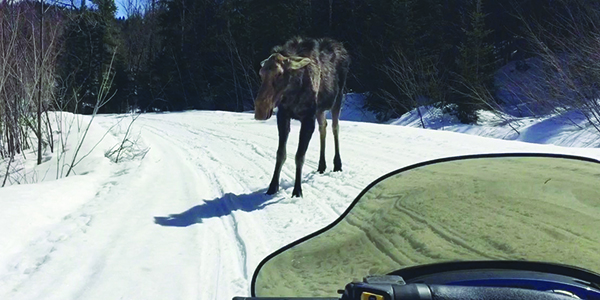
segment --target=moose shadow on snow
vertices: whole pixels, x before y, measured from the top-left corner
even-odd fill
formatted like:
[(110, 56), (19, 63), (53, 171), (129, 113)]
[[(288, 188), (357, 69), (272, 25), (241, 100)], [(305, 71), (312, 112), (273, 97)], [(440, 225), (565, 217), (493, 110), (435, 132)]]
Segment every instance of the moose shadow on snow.
[(230, 214), (234, 211), (243, 211), (248, 212), (261, 209), (269, 205), (279, 202), (279, 200), (273, 201), (273, 196), (265, 195), (266, 189), (264, 189), (248, 194), (237, 195), (232, 193), (228, 193), (219, 198), (206, 201), (202, 204), (193, 207), (181, 213), (173, 214), (163, 217), (154, 217), (154, 222), (162, 226), (179, 227), (186, 227), (195, 224), (202, 223), (203, 219), (226, 216)]

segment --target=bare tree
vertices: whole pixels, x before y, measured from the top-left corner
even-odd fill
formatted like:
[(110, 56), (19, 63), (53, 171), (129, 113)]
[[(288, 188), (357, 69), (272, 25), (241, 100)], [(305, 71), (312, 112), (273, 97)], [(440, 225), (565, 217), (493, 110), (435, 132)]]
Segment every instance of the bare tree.
[[(55, 59), (58, 52), (56, 44), (60, 30), (60, 23), (52, 19), (53, 25), (42, 32), (43, 22), (39, 18), (43, 12), (35, 10), (31, 3), (24, 2), (0, 7), (0, 29), (3, 41), (9, 41), (0, 45), (0, 77), (0, 116), (4, 120), (3, 125), (8, 127), (6, 131), (14, 133), (20, 132), (22, 137), (27, 135), (27, 129), (31, 129), (35, 135), (41, 137), (41, 114), (47, 107), (49, 95), (53, 92)], [(16, 140), (9, 149), (4, 148), (4, 151), (19, 153), (27, 144), (16, 135), (8, 138)], [(11, 127), (20, 124), (26, 127), (17, 129)], [(40, 47), (43, 43), (46, 47)]]
[[(386, 75), (396, 88), (396, 95), (391, 91), (381, 91), (384, 98), (393, 110), (400, 108), (409, 111), (416, 108), (422, 127), (426, 129), (426, 125), (419, 107), (437, 102), (444, 103), (445, 95), (442, 88), (442, 76), (438, 66), (439, 62), (428, 59), (420, 58), (410, 59), (399, 50), (395, 50), (389, 58), (387, 64), (380, 66), (380, 68)], [(402, 98), (395, 96), (399, 94)]]
[[(59, 42), (64, 29), (63, 24), (71, 17), (86, 16), (77, 11), (64, 12), (46, 3), (21, 2), (8, 0), (0, 3), (0, 82), (0, 156), (6, 165), (2, 165), (2, 171), (6, 171), (0, 178), (3, 186), (7, 184), (34, 182), (47, 175), (25, 170), (22, 160), (17, 159), (16, 155), (21, 154), (25, 160), (25, 150), (30, 149), (37, 152), (38, 164), (42, 163), (42, 153), (48, 144), (56, 159), (56, 179), (75, 174), (75, 169), (100, 143), (111, 130), (121, 122), (114, 125), (87, 151), (83, 145), (89, 143), (86, 138), (99, 109), (105, 105), (114, 95), (115, 91), (111, 89), (115, 75), (114, 61), (117, 50), (113, 51), (110, 64), (103, 69), (100, 78), (100, 87), (91, 106), (92, 110), (91, 118), (64, 112), (71, 103), (76, 112), (83, 103), (78, 96), (81, 86), (71, 86), (73, 98), (66, 102), (58, 86), (75, 74), (67, 74), (65, 79), (56, 77), (58, 60), (64, 45)], [(117, 156), (120, 161), (124, 151), (134, 144), (128, 131)], [(71, 143), (76, 145), (72, 151), (67, 148)], [(37, 150), (35, 146), (34, 138), (37, 138)], [(56, 137), (57, 144), (53, 144)], [(57, 136), (52, 131), (56, 130)]]
[(232, 81), (232, 86), (234, 90), (236, 101), (236, 110), (240, 111), (245, 109), (244, 104), (247, 100), (252, 101), (256, 98), (254, 92), (260, 84), (260, 79), (252, 66), (252, 60), (250, 56), (240, 51), (237, 43), (228, 24), (226, 32), (222, 36), (222, 41), (228, 49), (224, 54), (224, 60), (230, 65), (231, 77), (223, 79)]
[[(127, 128), (120, 143), (115, 145), (105, 152), (105, 156), (113, 161), (113, 162), (118, 163), (121, 161), (134, 159), (137, 158), (142, 158), (146, 155), (149, 150), (149, 148), (141, 146), (140, 140), (140, 134), (134, 137), (132, 133), (133, 123), (139, 118), (140, 114), (132, 113), (131, 115), (131, 119)], [(123, 116), (119, 122), (125, 118), (127, 116)]]
[[(89, 155), (92, 150), (96, 147), (101, 140), (86, 154), (79, 158), (78, 156), (82, 146), (84, 143), (92, 123), (100, 108), (110, 101), (114, 94), (109, 94), (112, 83), (114, 79), (114, 72), (112, 72), (112, 67), (116, 53), (116, 49), (112, 57), (111, 62), (107, 69), (104, 73), (103, 80), (96, 98), (96, 102), (94, 106), (92, 115), (87, 125), (83, 131), (83, 136), (79, 140), (77, 144), (75, 152), (73, 156), (65, 177), (68, 177), (73, 170), (76, 165), (80, 163), (83, 159)], [(106, 134), (101, 138), (103, 139)]]
[(528, 34), (527, 38), (542, 61), (541, 74), (537, 89), (539, 93), (535, 100), (537, 105), (551, 109), (558, 114), (567, 111), (578, 111), (585, 119), (589, 125), (594, 127), (600, 134), (600, 8), (598, 3), (586, 1), (568, 1), (562, 0), (557, 2), (560, 12), (552, 22), (548, 21), (523, 22)]
[[(56, 64), (56, 58), (59, 52), (58, 41), (62, 28), (60, 16), (60, 11), (42, 3), (22, 1), (3, 1), (0, 5), (0, 67), (0, 139), (0, 155), (4, 160), (8, 155), (10, 164), (19, 165), (14, 159), (16, 154), (21, 154), (25, 158), (25, 150), (31, 149), (37, 152), (37, 162), (41, 163), (42, 153), (45, 145), (53, 145), (51, 129), (48, 117), (49, 104), (53, 95), (55, 82), (54, 71)], [(46, 114), (46, 122), (42, 125), (42, 114)], [(32, 140), (32, 136), (37, 137), (37, 148)]]

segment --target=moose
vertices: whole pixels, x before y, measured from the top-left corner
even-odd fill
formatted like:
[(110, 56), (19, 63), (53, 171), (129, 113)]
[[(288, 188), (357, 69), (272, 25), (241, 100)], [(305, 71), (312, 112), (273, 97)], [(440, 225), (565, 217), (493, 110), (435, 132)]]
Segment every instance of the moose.
[(301, 122), (299, 142), (295, 158), (296, 168), (295, 181), (292, 197), (302, 197), (301, 178), (305, 155), (315, 128), (315, 118), (319, 126), (320, 140), (320, 157), (317, 171), (322, 174), (326, 170), (325, 155), (325, 148), (327, 120), (325, 115), (326, 111), (331, 111), (332, 127), (335, 149), (333, 172), (342, 171), (342, 164), (339, 149), (339, 120), (346, 80), (350, 65), (350, 57), (342, 43), (329, 38), (314, 39), (310, 38), (295, 37), (289, 40), (284, 44), (273, 48), (269, 57), (261, 62), (261, 68), (259, 72), (262, 82), (255, 101), (255, 120), (268, 120), (272, 115), (275, 107), (277, 107), (277, 123), (279, 139), (276, 162), (273, 177), (266, 194), (271, 195), (276, 193), (279, 188), (280, 173), (286, 158), (286, 145), (290, 129), (290, 120), (295, 119)]

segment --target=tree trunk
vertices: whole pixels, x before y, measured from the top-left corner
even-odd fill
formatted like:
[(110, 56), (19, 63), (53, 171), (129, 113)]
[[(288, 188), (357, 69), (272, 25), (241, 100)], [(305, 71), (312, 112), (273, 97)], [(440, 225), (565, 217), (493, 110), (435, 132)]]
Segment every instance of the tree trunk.
[(38, 94), (37, 117), (37, 139), (38, 137), (37, 163), (39, 166), (42, 162), (42, 134), (41, 129), (42, 91), (42, 85), (43, 63), (43, 16), (44, 4), (43, 0), (41, 2), (40, 28), (40, 35), (39, 33), (40, 41), (40, 66), (38, 71), (39, 73)]

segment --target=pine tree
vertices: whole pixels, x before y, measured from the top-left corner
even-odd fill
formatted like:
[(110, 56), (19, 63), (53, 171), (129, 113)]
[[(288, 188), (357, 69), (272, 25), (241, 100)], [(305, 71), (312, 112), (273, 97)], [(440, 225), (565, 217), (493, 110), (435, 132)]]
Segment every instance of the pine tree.
[(58, 70), (59, 88), (61, 107), (70, 111), (81, 113), (91, 113), (99, 98), (102, 93), (104, 78), (117, 79), (108, 81), (109, 85), (103, 88), (108, 89), (107, 97), (101, 101), (111, 99), (106, 105), (101, 108), (99, 112), (122, 112), (128, 109), (127, 101), (129, 85), (128, 76), (124, 67), (123, 55), (119, 51), (120, 45), (119, 30), (114, 17), (116, 8), (114, 0), (93, 0), (94, 8), (87, 10), (73, 11), (69, 12), (67, 27), (63, 35), (63, 50), (60, 60)]
[(474, 0), (472, 11), (471, 10), (469, 23), (464, 30), (464, 40), (459, 47), (460, 53), (460, 72), (456, 77), (455, 89), (456, 95), (454, 103), (457, 105), (456, 113), (462, 123), (469, 123), (477, 121), (476, 110), (486, 107), (486, 102), (491, 101), (490, 97), (493, 87), (493, 77), (496, 66), (494, 62), (493, 45), (487, 41), (489, 36), (493, 31), (486, 28), (485, 19), (486, 15), (483, 10), (483, 0)]
[(98, 25), (96, 14), (88, 10), (71, 13), (63, 37), (63, 50), (61, 55), (58, 69), (59, 89), (59, 108), (65, 110), (78, 113), (90, 113), (88, 108), (91, 103), (95, 103), (102, 72), (102, 58), (103, 44), (102, 40), (104, 33), (103, 27)]

